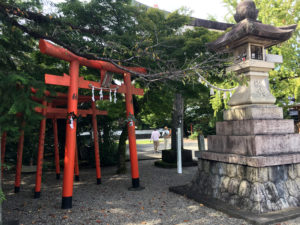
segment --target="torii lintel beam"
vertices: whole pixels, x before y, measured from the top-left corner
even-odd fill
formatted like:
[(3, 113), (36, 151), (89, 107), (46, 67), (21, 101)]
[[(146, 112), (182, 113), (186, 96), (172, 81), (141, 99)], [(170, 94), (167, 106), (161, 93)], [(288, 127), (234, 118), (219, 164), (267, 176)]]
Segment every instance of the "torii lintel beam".
[[(58, 116), (62, 115), (66, 116), (63, 118), (67, 118), (67, 109), (61, 108), (57, 108), (47, 107), (46, 110), (46, 117), (49, 117), (47, 116), (48, 114), (53, 115), (58, 115)], [(87, 115), (91, 115), (93, 114), (93, 110), (91, 109), (84, 110), (80, 109), (78, 109), (78, 115), (85, 117)], [(98, 115), (106, 115), (108, 114), (107, 111), (105, 111), (95, 110), (95, 114)], [(37, 112), (42, 114), (43, 108), (39, 107), (36, 107), (35, 110)]]
[[(109, 71), (112, 72), (122, 74), (129, 71), (125, 71), (108, 62), (97, 60), (89, 60), (85, 58), (78, 56), (67, 50), (58, 46), (56, 46), (46, 41), (47, 40), (40, 39), (39, 44), (40, 51), (44, 54), (57, 58), (70, 62), (73, 61), (78, 61), (80, 65), (101, 70)], [(141, 67), (123, 67), (128, 70), (139, 73), (144, 74), (146, 74), (146, 69)]]
[[(50, 74), (45, 74), (45, 83), (48, 84), (66, 86), (70, 86), (70, 76), (64, 73), (63, 76), (52, 75)], [(101, 86), (99, 82), (83, 80), (85, 79), (83, 77), (79, 77), (78, 83), (78, 87), (80, 88), (87, 89), (92, 89), (91, 86), (91, 85), (97, 88), (101, 88)], [(111, 84), (110, 89), (117, 89), (117, 92), (120, 93), (126, 93), (126, 87), (123, 83), (121, 86), (116, 85), (112, 85)], [(137, 95), (143, 95), (144, 93), (143, 89), (136, 88), (132, 86), (132, 94)]]

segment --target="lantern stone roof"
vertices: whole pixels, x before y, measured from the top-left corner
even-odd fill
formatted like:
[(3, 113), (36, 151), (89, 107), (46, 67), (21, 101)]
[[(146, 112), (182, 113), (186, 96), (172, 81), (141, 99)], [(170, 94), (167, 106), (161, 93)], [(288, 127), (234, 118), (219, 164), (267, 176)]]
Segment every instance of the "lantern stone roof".
[(242, 2), (238, 5), (236, 10), (237, 12), (234, 17), (237, 23), (237, 24), (233, 26), (231, 30), (220, 37), (215, 41), (208, 44), (209, 48), (216, 51), (223, 51), (227, 49), (230, 49), (245, 43), (250, 42), (258, 44), (262, 44), (266, 48), (288, 40), (292, 35), (293, 31), (296, 29), (297, 25), (292, 25), (281, 27), (277, 27), (270, 25), (263, 24), (259, 21), (256, 20), (258, 14), (258, 10), (256, 9), (255, 4), (252, 0), (247, 0)]

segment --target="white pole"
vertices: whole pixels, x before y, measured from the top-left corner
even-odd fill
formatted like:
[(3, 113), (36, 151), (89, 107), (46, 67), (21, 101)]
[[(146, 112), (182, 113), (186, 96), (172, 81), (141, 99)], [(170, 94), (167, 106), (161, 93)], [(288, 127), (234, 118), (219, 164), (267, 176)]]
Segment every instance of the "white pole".
[(177, 128), (177, 172), (180, 174), (182, 174), (182, 166), (181, 151), (181, 129), (179, 128)]

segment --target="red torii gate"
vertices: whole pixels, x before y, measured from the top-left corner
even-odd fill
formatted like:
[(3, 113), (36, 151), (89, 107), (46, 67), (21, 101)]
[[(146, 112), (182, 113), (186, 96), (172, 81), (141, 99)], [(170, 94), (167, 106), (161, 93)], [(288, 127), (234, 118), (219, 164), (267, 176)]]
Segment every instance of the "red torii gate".
[[(53, 100), (47, 107), (47, 103), (44, 99), (42, 102), (45, 107), (43, 108), (37, 107), (34, 111), (41, 113), (44, 117), (41, 122), (40, 128), (40, 132), (38, 154), (37, 162), (36, 183), (34, 197), (39, 199), (41, 188), (42, 166), (43, 159), (44, 145), (45, 134), (46, 122), (46, 118), (53, 118), (54, 140), (55, 152), (56, 172), (57, 179), (60, 176), (58, 148), (57, 131), (57, 119), (64, 119), (68, 116), (67, 109), (61, 108), (55, 108), (52, 106), (64, 105), (67, 103), (67, 99), (61, 94), (59, 99)], [(96, 166), (96, 170), (97, 184), (101, 184), (101, 174), (99, 152), (99, 148), (96, 115), (107, 115), (107, 111), (101, 111), (96, 109), (95, 102), (92, 102), (92, 108), (87, 110), (78, 110), (78, 114), (83, 117), (85, 117), (89, 114), (92, 115), (92, 119), (94, 135), (95, 159)], [(77, 145), (75, 145), (75, 177), (76, 181), (79, 181), (79, 175), (78, 158)], [(81, 102), (91, 101), (91, 96), (79, 96), (78, 101)]]
[[(55, 159), (56, 169), (56, 176), (58, 180), (60, 176), (59, 157), (58, 149), (57, 126), (57, 119), (65, 119), (67, 116), (67, 109), (61, 108), (55, 108), (52, 106), (59, 106), (67, 104), (67, 95), (63, 93), (57, 93), (56, 99), (51, 102), (47, 104), (47, 100), (38, 99), (33, 96), (32, 99), (43, 104), (45, 106), (44, 108), (38, 107), (35, 108), (35, 111), (42, 114), (44, 117), (41, 121), (40, 125), (40, 129), (38, 149), (37, 165), (36, 176), (36, 183), (34, 197), (39, 199), (40, 195), (41, 185), (42, 167), (44, 147), (45, 132), (46, 124), (46, 119), (50, 117), (53, 121), (54, 137)], [(22, 159), (23, 151), (24, 133), (24, 129), (21, 128), (18, 146), (17, 155), (17, 160), (15, 180), (15, 193), (19, 192), (20, 188), (21, 181)], [(85, 117), (88, 115), (92, 115), (93, 129), (95, 134), (97, 132), (97, 128), (96, 115), (107, 115), (107, 111), (103, 111), (97, 110), (95, 106), (95, 102), (92, 102), (92, 108), (87, 110), (78, 110), (78, 114), (83, 117)], [(100, 160), (99, 155), (98, 135), (94, 140), (95, 150), (95, 158), (96, 168), (97, 184), (101, 184)], [(79, 102), (84, 102), (91, 101), (91, 96), (79, 96)], [(78, 159), (75, 163), (75, 175), (76, 180), (79, 180), (79, 176)], [(5, 148), (6, 138), (2, 139), (1, 145)], [(3, 164), (5, 155), (5, 151), (4, 151), (1, 159)], [(50, 91), (45, 91), (45, 96), (50, 96)], [(36, 93), (36, 89), (32, 88), (32, 93)], [(6, 131), (2, 135), (6, 137)], [(104, 98), (107, 99), (107, 96)], [(97, 99), (98, 97), (94, 97)], [(24, 127), (24, 121), (23, 124)]]
[[(136, 143), (135, 130), (135, 123), (133, 120), (134, 112), (132, 94), (143, 95), (143, 89), (138, 89), (131, 85), (131, 77), (130, 73), (118, 68), (112, 64), (107, 62), (96, 60), (89, 60), (78, 56), (65, 49), (53, 45), (46, 41), (41, 39), (39, 43), (40, 51), (45, 54), (70, 62), (69, 75), (58, 76), (46, 74), (45, 79), (46, 84), (60, 85), (69, 87), (68, 96), (68, 119), (73, 121), (73, 115), (77, 116), (78, 110), (77, 111), (78, 99), (78, 88), (91, 89), (93, 87), (100, 88), (105, 76), (106, 71), (117, 73), (124, 74), (124, 83), (120, 86), (114, 85), (110, 85), (110, 89), (115, 89), (119, 93), (125, 93), (126, 109), (126, 114), (129, 121), (127, 122), (131, 164), (132, 188), (136, 190), (140, 188)], [(62, 208), (65, 209), (72, 208), (73, 182), (76, 135), (76, 122), (75, 120), (72, 127), (67, 125), (66, 132), (66, 141), (65, 150), (63, 187), (62, 198)], [(79, 76), (79, 66), (81, 65), (101, 70), (101, 82), (87, 81)], [(145, 74), (147, 70), (144, 68), (126, 67), (128, 70)]]

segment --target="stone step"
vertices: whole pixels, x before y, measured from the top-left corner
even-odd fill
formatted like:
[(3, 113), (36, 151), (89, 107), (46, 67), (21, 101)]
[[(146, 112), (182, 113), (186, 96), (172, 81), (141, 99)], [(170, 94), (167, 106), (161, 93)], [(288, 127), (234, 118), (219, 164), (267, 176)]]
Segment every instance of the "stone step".
[[(195, 154), (196, 157), (203, 159), (211, 160), (219, 162), (229, 163), (234, 164), (245, 165), (255, 167), (262, 167), (273, 166), (284, 165), (289, 164), (300, 163), (300, 153), (293, 153), (276, 155), (266, 156), (246, 156), (234, 154), (227, 154), (215, 152), (205, 151), (196, 151)], [(300, 164), (299, 166), (299, 175), (300, 173)]]
[(271, 155), (289, 153), (293, 153), (300, 152), (300, 134), (277, 134), (275, 135), (260, 135), (238, 136), (234, 136), (216, 135), (208, 136), (208, 151), (224, 153), (231, 153), (235, 154), (252, 156), (265, 155)]
[(290, 134), (294, 133), (294, 121), (290, 119), (291, 120), (286, 120), (280, 119), (276, 120), (272, 119), (274, 120), (245, 120), (227, 121), (217, 122), (216, 127), (216, 131), (217, 135), (235, 135), (239, 136), (243, 135), (268, 134)]

